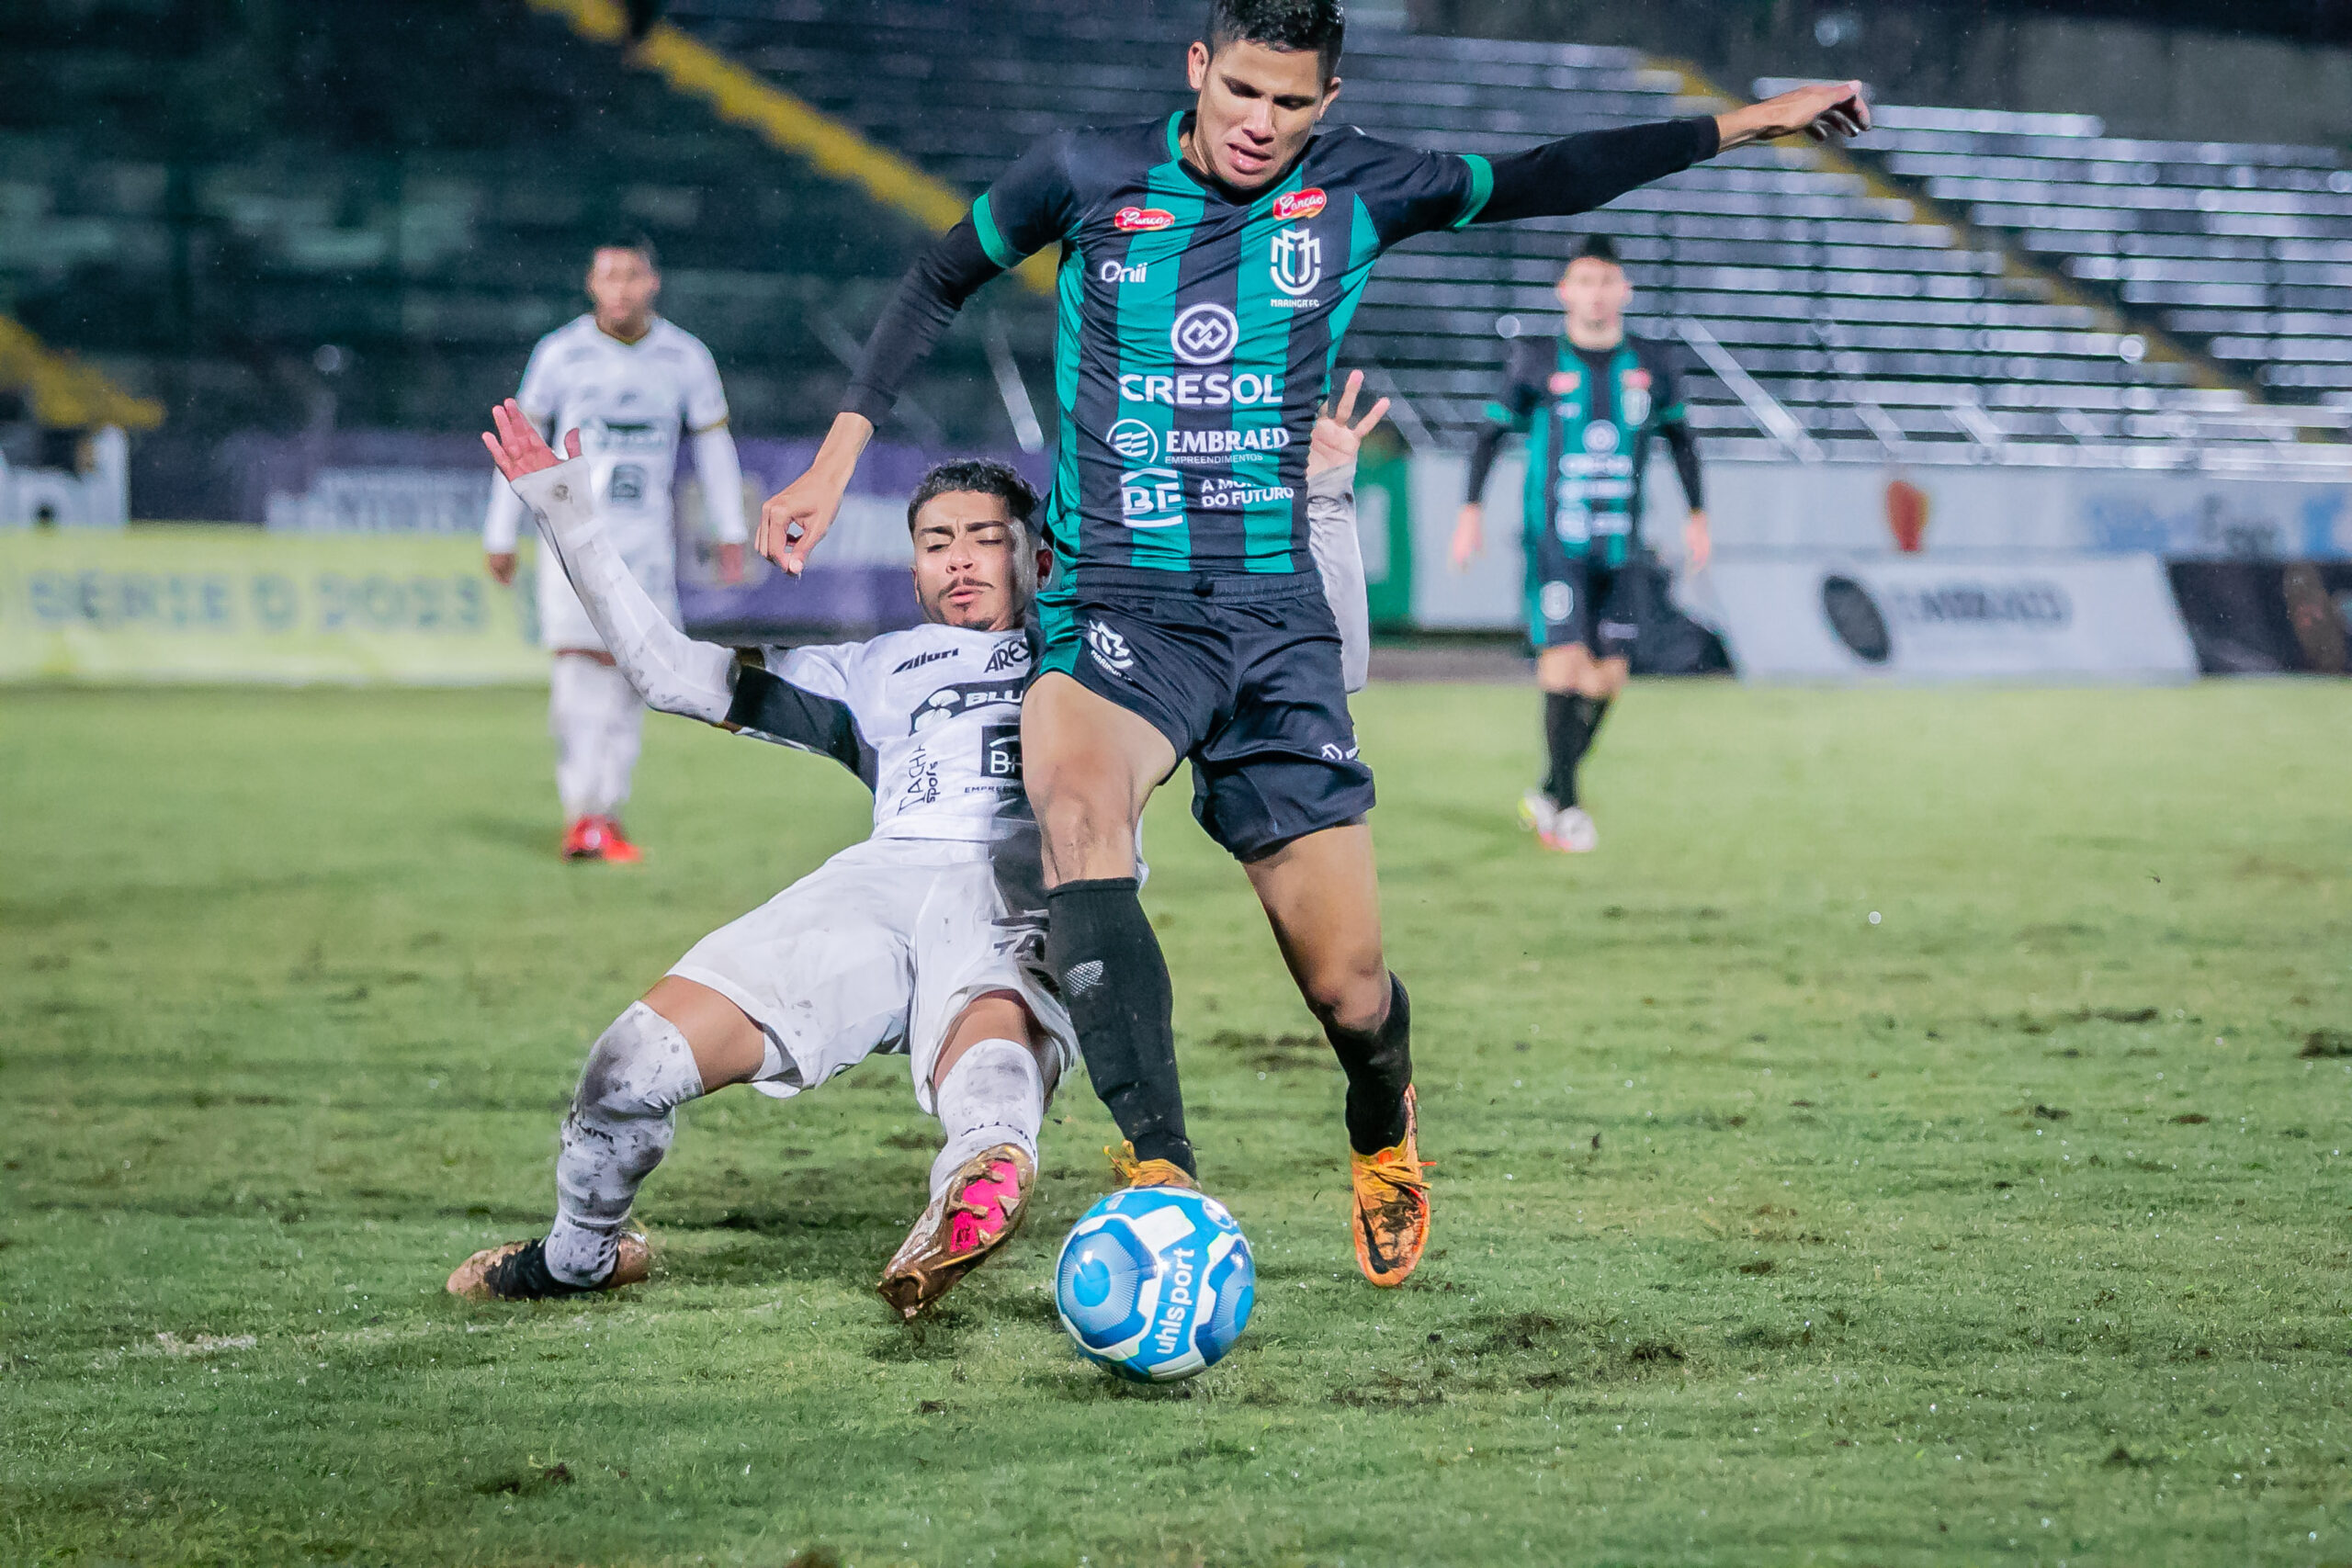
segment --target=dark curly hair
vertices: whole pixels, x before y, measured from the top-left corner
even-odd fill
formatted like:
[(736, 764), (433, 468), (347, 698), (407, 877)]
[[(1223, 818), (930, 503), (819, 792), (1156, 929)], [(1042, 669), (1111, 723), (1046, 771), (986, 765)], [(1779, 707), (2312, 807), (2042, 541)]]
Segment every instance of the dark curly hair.
[(970, 492), (993, 496), (1004, 502), (1008, 513), (1025, 531), (1030, 529), (1041, 498), (1021, 475), (1006, 464), (985, 458), (956, 458), (935, 465), (927, 471), (908, 501), (908, 525), (911, 532), (922, 507), (940, 495), (954, 492)]

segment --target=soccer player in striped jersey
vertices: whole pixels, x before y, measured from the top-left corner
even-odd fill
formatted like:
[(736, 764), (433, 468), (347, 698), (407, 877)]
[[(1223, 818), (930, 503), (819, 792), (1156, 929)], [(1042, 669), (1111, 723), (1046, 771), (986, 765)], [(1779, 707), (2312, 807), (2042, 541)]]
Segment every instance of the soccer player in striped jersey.
[(1343, 701), (1337, 640), (1306, 549), (1306, 446), (1345, 330), (1382, 252), (1418, 234), (1535, 216), (1576, 214), (1743, 142), (1794, 133), (1849, 135), (1869, 124), (1858, 83), (1807, 88), (1737, 111), (1568, 137), (1500, 158), (1419, 151), (1321, 123), (1339, 95), (1342, 19), (1337, 0), (1215, 0), (1186, 64), (1195, 107), (1159, 121), (1051, 134), (1025, 153), (913, 267), (870, 338), (843, 408), (808, 472), (766, 503), (759, 547), (797, 572), (833, 521), (859, 456), (903, 381), (977, 288), (1036, 252), (1057, 244), (1059, 462), (1045, 522), (1055, 569), (1038, 601), (1039, 671), (1023, 708), (1026, 787), (1043, 829), (1050, 912), (1049, 962), (1069, 1000), (1091, 1078), (1133, 1149), (1114, 1163), (1129, 1183), (1194, 1184), (1172, 1036), (1170, 977), (1138, 896), (1134, 829), (1148, 797), (1182, 759), (1192, 761), (1196, 818), (1245, 866), (1295, 980), (1343, 1065), (1358, 1263), (1374, 1284), (1400, 1284), (1422, 1255), (1430, 1209), (1416, 1135), (1406, 994), (1384, 957), (1368, 814), (1374, 793)]
[(1466, 499), (1457, 517), (1451, 556), (1459, 570), (1484, 549), (1482, 494), (1503, 440), (1513, 432), (1528, 436), (1522, 502), (1526, 616), (1543, 692), (1549, 771), (1541, 787), (1522, 796), (1521, 817), (1548, 849), (1580, 853), (1598, 848), (1598, 830), (1578, 799), (1577, 772), (1608, 707), (1625, 684), (1651, 587), (1641, 536), (1648, 457), (1654, 440), (1665, 441), (1690, 509), (1685, 530), (1686, 563), (1703, 570), (1712, 550), (1696, 444), (1689, 427), (1678, 368), (1663, 345), (1628, 334), (1623, 321), (1632, 289), (1613, 242), (1593, 234), (1569, 263), (1555, 288), (1566, 315), (1563, 333), (1522, 336), (1513, 346), (1498, 397), (1473, 450)]

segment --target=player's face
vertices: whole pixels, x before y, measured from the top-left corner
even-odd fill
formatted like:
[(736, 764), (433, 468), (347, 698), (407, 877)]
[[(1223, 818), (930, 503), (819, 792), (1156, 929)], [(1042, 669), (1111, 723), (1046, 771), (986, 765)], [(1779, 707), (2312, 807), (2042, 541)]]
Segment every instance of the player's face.
[(1583, 333), (1603, 337), (1622, 333), (1623, 319), (1633, 291), (1623, 267), (1600, 258), (1585, 257), (1571, 262), (1555, 288), (1570, 322)]
[(929, 622), (986, 631), (1008, 629), (1018, 624), (1024, 607), (1020, 601), (1015, 554), (1020, 533), (1001, 498), (982, 492), (949, 491), (933, 498), (918, 512), (913, 526), (913, 572), (918, 599)]
[(592, 299), (597, 326), (608, 334), (628, 341), (642, 335), (649, 326), (652, 304), (660, 289), (660, 276), (640, 251), (611, 246), (595, 251), (585, 286)]
[(1235, 188), (1250, 191), (1276, 179), (1298, 153), (1339, 90), (1339, 78), (1323, 79), (1319, 54), (1314, 51), (1283, 51), (1250, 41), (1233, 42), (1212, 58), (1204, 43), (1192, 44), (1188, 62), (1190, 83), (1198, 95), (1192, 152), (1211, 174)]

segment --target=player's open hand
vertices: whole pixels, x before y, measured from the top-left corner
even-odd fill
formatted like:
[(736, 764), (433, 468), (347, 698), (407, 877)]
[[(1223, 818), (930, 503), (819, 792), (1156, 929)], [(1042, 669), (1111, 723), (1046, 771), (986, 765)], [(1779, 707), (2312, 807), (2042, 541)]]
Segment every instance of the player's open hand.
[(1802, 133), (1817, 141), (1848, 139), (1870, 129), (1871, 118), (1860, 80), (1801, 87), (1716, 118), (1724, 151), (1757, 141), (1767, 141)]
[[(492, 408), (495, 433), (484, 432), (482, 438), (500, 471), (509, 481), (555, 466), (560, 460), (512, 398)], [(576, 429), (565, 434), (566, 457), (577, 457), (582, 451), (580, 432)]]
[(1363, 371), (1351, 372), (1336, 406), (1327, 405), (1320, 410), (1312, 434), (1307, 471), (1309, 476), (1355, 463), (1363, 440), (1386, 414), (1391, 403), (1385, 396), (1377, 400), (1359, 422), (1353, 419), (1353, 409), (1363, 380)]

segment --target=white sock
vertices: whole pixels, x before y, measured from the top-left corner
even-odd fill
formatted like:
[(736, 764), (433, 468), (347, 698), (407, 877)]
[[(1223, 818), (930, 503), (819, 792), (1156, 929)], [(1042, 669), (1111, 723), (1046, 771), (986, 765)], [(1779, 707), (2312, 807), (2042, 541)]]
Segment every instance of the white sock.
[(1017, 1145), (1035, 1161), (1047, 1091), (1035, 1055), (1028, 1047), (1010, 1040), (989, 1038), (967, 1049), (935, 1089), (935, 1107), (946, 1135), (946, 1145), (933, 1163), (931, 1183), (933, 1197), (962, 1163), (991, 1145), (1009, 1143)]
[(557, 782), (566, 818), (615, 814), (627, 797), (640, 742), (644, 705), (626, 676), (616, 668), (581, 654), (559, 654), (555, 660), (550, 681), (549, 729), (557, 743)]
[(616, 669), (604, 671), (615, 678), (613, 687), (601, 694), (605, 705), (599, 797), (601, 813), (616, 817), (629, 797), (634, 769), (640, 752), (645, 707), (638, 693)]
[(558, 1168), (558, 1215), (544, 1246), (548, 1270), (558, 1279), (582, 1287), (599, 1284), (612, 1273), (620, 1234), (638, 1188), (665, 1155), (673, 1137), (673, 1108), (706, 1092), (701, 1074), (683, 1032), (642, 1002), (634, 1003), (600, 1036), (584, 1067), (571, 1112), (563, 1122)]

